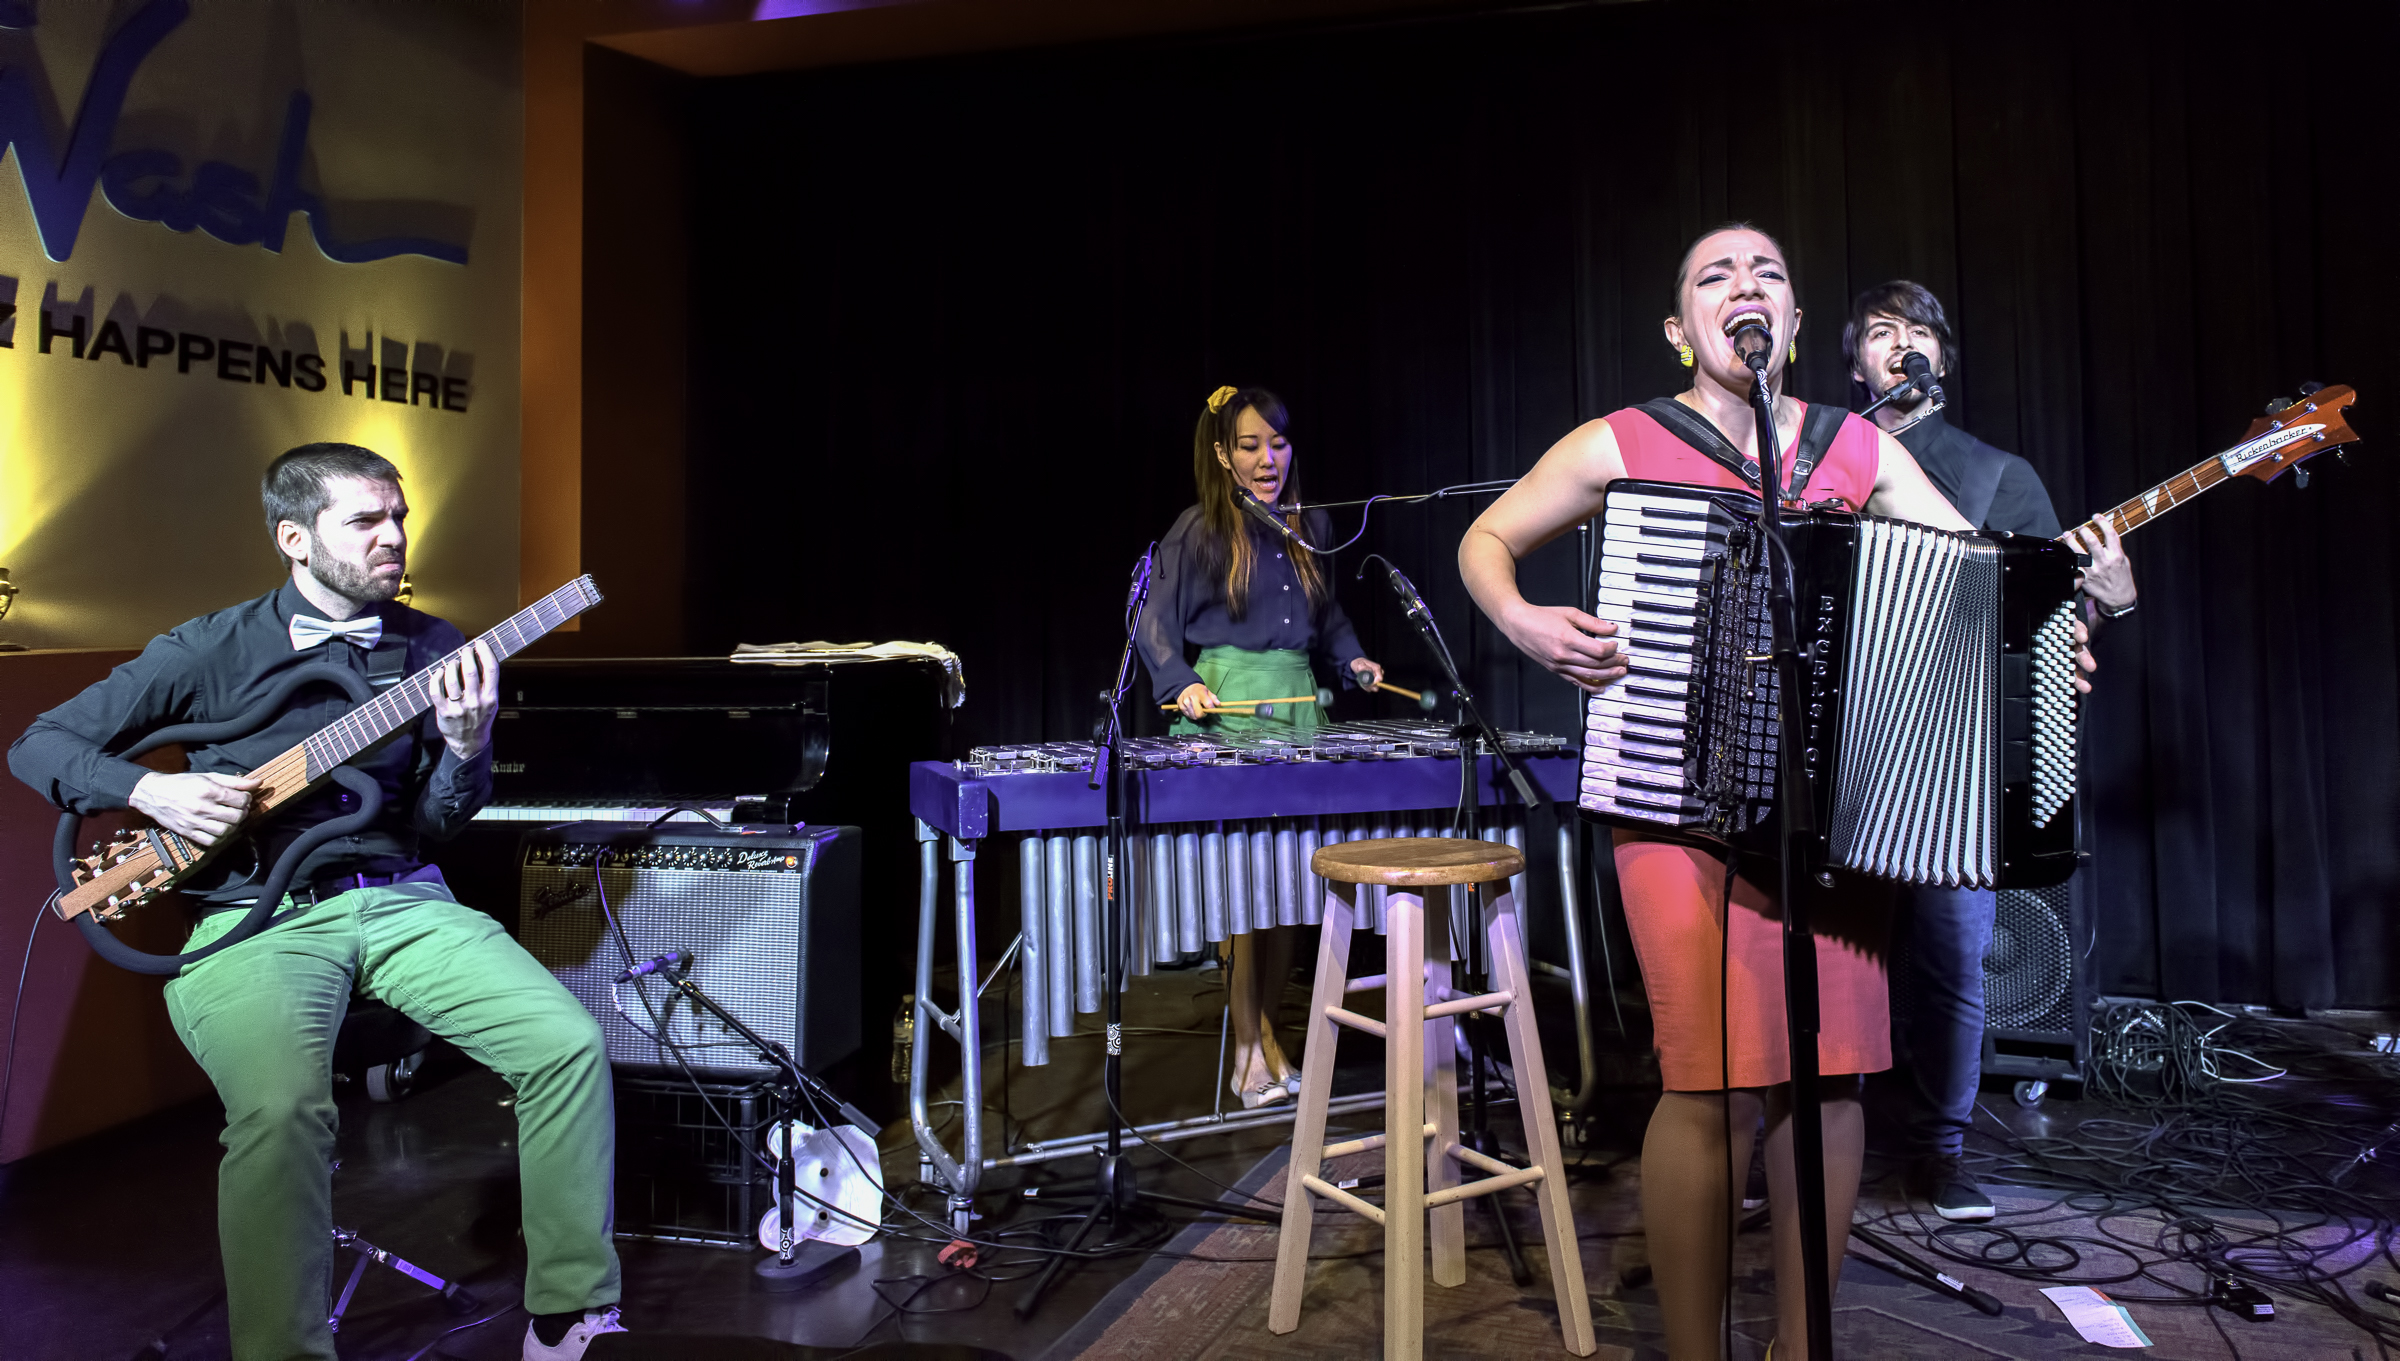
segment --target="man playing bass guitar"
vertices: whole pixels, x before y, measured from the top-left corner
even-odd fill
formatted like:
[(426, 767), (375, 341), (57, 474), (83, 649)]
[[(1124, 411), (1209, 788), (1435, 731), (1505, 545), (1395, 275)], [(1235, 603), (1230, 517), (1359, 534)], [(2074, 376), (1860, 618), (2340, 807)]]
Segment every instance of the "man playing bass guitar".
[(455, 835), (490, 797), (498, 663), (448, 623), (395, 602), (406, 563), (408, 507), (394, 465), (357, 445), (320, 443), (289, 450), (268, 467), (261, 486), (265, 520), (289, 579), (267, 595), (181, 624), (72, 700), (40, 716), (10, 750), (11, 770), (62, 809), (84, 814), (129, 807), (204, 848), (247, 833), (250, 846), (227, 845), (181, 885), (201, 909), (188, 948), (202, 948), (241, 921), (282, 850), (308, 828), (355, 812), (359, 794), (329, 785), (247, 828), (258, 766), (349, 712), (351, 698), (324, 683), (302, 688), (260, 729), (189, 750), (189, 774), (155, 773), (116, 755), (165, 726), (236, 719), (298, 667), (332, 665), (385, 685), (435, 666), (431, 710), (352, 762), (382, 788), (384, 812), (372, 824), (306, 854), (282, 908), (258, 934), (184, 967), (165, 987), (176, 1033), (214, 1083), (227, 1111), (218, 1210), (234, 1355), (242, 1361), (335, 1358), (327, 1317), (336, 1111), (330, 1089), (333, 1044), (353, 994), (386, 1002), (500, 1074), (515, 1088), (527, 1266), (525, 1358), (580, 1358), (594, 1335), (618, 1330), (619, 1266), (611, 1239), (614, 1123), (609, 1068), (596, 1021), (489, 916), (458, 904), (419, 853), (421, 840)]
[[(1960, 1165), (1964, 1131), (1971, 1125), (1980, 1077), (1986, 1006), (1983, 960), (1995, 928), (1996, 900), (1992, 889), (1917, 887), (1902, 893), (1894, 940), (1907, 937), (1917, 1003), (1902, 1039), (1912, 1077), (1905, 1096), (1910, 1189), (1948, 1220), (1974, 1222), (1994, 1217), (1994, 1204)], [(1930, 393), (1911, 388), (1875, 410), (1872, 420), (1902, 443), (1943, 496), (1977, 528), (2048, 538), (2061, 538), (2061, 527), (2042, 481), (2029, 463), (1948, 424)], [(1942, 304), (1928, 289), (1899, 279), (1864, 291), (1854, 301), (1843, 335), (1852, 375), (1874, 397), (1908, 385), (1906, 359), (1921, 355), (1935, 379), (1951, 375), (1959, 349)], [(2091, 560), (2082, 577), (2095, 635), (2104, 621), (2134, 611), (2137, 594), (2131, 568), (2113, 527), (2103, 519), (2097, 532), (2081, 526), (2070, 541)]]

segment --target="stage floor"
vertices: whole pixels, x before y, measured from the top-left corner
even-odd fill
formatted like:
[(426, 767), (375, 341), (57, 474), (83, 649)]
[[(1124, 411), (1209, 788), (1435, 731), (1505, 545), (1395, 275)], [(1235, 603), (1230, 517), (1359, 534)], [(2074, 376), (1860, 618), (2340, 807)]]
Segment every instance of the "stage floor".
[[(953, 1275), (933, 1260), (940, 1244), (889, 1235), (863, 1249), (857, 1268), (813, 1291), (773, 1296), (752, 1286), (753, 1251), (624, 1242), (626, 1321), (641, 1333), (748, 1335), (838, 1351), (889, 1341), (969, 1343), (1017, 1358), (1375, 1356), (1380, 1275), (1373, 1237), (1322, 1213), (1303, 1332), (1279, 1340), (1264, 1331), (1265, 1263), (1202, 1264), (1144, 1252), (1081, 1265), (1029, 1321), (1011, 1309), (1026, 1283)], [(128, 1358), (164, 1334), (176, 1359), (226, 1356), (214, 1219), (217, 1108), (199, 1103), (0, 1169), (0, 1355), (30, 1361)], [(513, 1305), (522, 1270), (508, 1089), (485, 1071), (457, 1062), (404, 1102), (379, 1106), (344, 1088), (336, 1220), (433, 1271), (462, 1278), (496, 1310)], [(2027, 1281), (1954, 1268), (2010, 1305), (2007, 1318), (1991, 1320), (1852, 1260), (1841, 1303), (1847, 1355), (2089, 1355)], [(1647, 1285), (1625, 1286), (1618, 1273), (1642, 1261), (1634, 1156), (1653, 1096), (1633, 1088), (1610, 1093), (1580, 1150), (1574, 1192), (1604, 1356), (1656, 1356), (1655, 1299)], [(1128, 1115), (1151, 1121), (1207, 1111), (1217, 1054), (1218, 974), (1209, 969), (1142, 980), (1129, 998)], [(422, 1290), (381, 1269), (371, 1271), (339, 1339), (343, 1357), (404, 1359), (418, 1352), (473, 1361), (516, 1357), (525, 1315), (512, 1310), (444, 1339), (456, 1322)], [(1471, 1284), (1429, 1299), (1429, 1355), (1545, 1354), (1557, 1337), (1545, 1269), (1520, 1291), (1491, 1248), (1470, 1253)], [(1098, 1035), (1057, 1042), (1047, 1069), (989, 1062), (990, 1135), (1044, 1138), (1100, 1128)], [(1145, 1149), (1132, 1155), (1146, 1186), (1197, 1199), (1244, 1179), (1272, 1201), (1283, 1133), (1278, 1128), (1170, 1144), (1188, 1171)], [(991, 1175), (978, 1236), (1029, 1245), (1088, 1175), (1089, 1160), (1067, 1159)], [(2241, 1357), (2375, 1357), (2373, 1339), (2328, 1310), (2279, 1298), (2273, 1326), (2224, 1322)], [(2160, 1358), (2234, 1356), (2202, 1310), (2133, 1305)], [(1996, 1091), (1984, 1103), (1999, 1127), (2035, 1139), (2063, 1134), (2098, 1107), (2059, 1099), (2027, 1112)], [(1763, 1234), (1746, 1234), (1737, 1266), (1737, 1333), (1755, 1340), (1769, 1311)], [(1272, 1258), (1272, 1230), (1205, 1226), (1182, 1231), (1174, 1249), (1220, 1258)], [(2091, 1216), (2057, 1209), (2058, 1192), (2006, 1190), (2002, 1225), (2044, 1219), (2045, 1234), (2092, 1233)], [(903, 1122), (884, 1132), (887, 1176), (896, 1187), (916, 1178), (914, 1145)], [(1875, 1159), (1861, 1216), (1906, 1209), (1888, 1164)], [(1370, 1084), (1380, 1059), (1368, 1040), (1346, 1041), (1344, 1070)], [(1009, 1252), (994, 1275), (1021, 1279), (1037, 1259)], [(2381, 1260), (2348, 1280), (2352, 1290), (2396, 1274)], [(1491, 1221), (1470, 1211), (1470, 1241), (1489, 1244)], [(918, 1192), (908, 1202), (938, 1221), (939, 1199)], [(1531, 1230), (1529, 1201), (1512, 1217)], [(2121, 1293), (2160, 1293), (2138, 1281)]]

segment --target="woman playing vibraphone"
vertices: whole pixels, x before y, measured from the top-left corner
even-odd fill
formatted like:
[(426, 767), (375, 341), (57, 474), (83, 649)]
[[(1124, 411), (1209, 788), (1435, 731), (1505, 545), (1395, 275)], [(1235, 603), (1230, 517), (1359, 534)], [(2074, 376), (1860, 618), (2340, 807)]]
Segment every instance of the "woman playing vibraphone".
[[(1221, 387), (1209, 399), (1195, 429), (1193, 463), (1199, 503), (1183, 512), (1162, 542), (1138, 637), (1157, 701), (1181, 711), (1170, 732), (1223, 734), (1260, 730), (1303, 736), (1319, 725), (1312, 654), (1371, 685), (1384, 677), (1382, 667), (1362, 655), (1354, 629), (1333, 596), (1329, 573), (1314, 555), (1275, 536), (1239, 509), (1235, 489), (1246, 489), (1268, 508), (1298, 502), (1286, 406), (1267, 389)], [(1274, 1038), (1274, 1019), (1291, 967), (1291, 931), (1277, 928), (1232, 936), (1228, 992), (1236, 1049), (1232, 1088), (1248, 1108), (1285, 1098), (1295, 1072)], [(1329, 527), (1322, 513), (1281, 516), (1303, 539), (1322, 544)]]
[[(1777, 1356), (1792, 1361), (1805, 1355), (1805, 1312), (1788, 1083), (1778, 911), (1768, 892), (1729, 873), (1718, 852), (1659, 832), (1617, 830), (1616, 866), (1651, 1005), (1665, 1091), (1647, 1130), (1642, 1163), (1643, 1219), (1672, 1358), (1714, 1357), (1725, 1298), (1731, 1188), (1745, 1177), (1754, 1131), (1765, 1124), (1779, 1314)], [(1516, 561), (1599, 511), (1604, 488), (1620, 476), (1748, 490), (1751, 485), (1669, 429), (1680, 413), (1627, 408), (1571, 431), (1473, 525), (1460, 547), (1461, 574), (1480, 607), (1523, 652), (1593, 694), (1626, 676), (1628, 659), (1612, 625), (1572, 607), (1532, 605), (1516, 588)], [(1766, 233), (1740, 223), (1702, 235), (1679, 261), (1665, 335), (1693, 380), (1673, 401), (1706, 421), (1755, 466), (1758, 456), (1748, 370), (1731, 337), (1751, 320), (1772, 334), (1766, 378), (1775, 398), (1777, 445), (1789, 478), (1809, 407), (1781, 392), (1801, 319), (1784, 250)], [(1838, 1274), (1865, 1151), (1859, 1076), (1890, 1066), (1881, 893), (1872, 882), (1849, 878), (1839, 893), (1811, 889), (1821, 1001), (1820, 1063), (1830, 1264)], [(1970, 529), (1896, 441), (1853, 414), (1844, 416), (1791, 502), (1824, 502), (1951, 530)]]

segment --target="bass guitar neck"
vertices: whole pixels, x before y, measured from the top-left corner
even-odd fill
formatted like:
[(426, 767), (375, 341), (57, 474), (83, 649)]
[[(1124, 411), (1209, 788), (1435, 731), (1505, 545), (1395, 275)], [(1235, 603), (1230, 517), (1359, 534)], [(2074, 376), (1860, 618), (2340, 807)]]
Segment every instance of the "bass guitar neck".
[[(434, 680), (446, 666), (483, 644), (496, 660), (503, 660), (603, 599), (587, 574), (562, 587), (259, 766), (250, 773), (262, 782), (253, 797), (253, 821), (323, 784), (333, 770), (415, 720), (432, 706)], [(66, 921), (88, 912), (109, 921), (175, 887), (235, 839), (229, 836), (206, 848), (161, 827), (130, 830), (91, 856), (74, 862), (75, 888), (59, 896), (54, 909)]]
[(2267, 483), (2322, 451), (2358, 441), (2358, 435), (2347, 425), (2345, 413), (2357, 396), (2347, 385), (2306, 390), (2298, 398), (2273, 404), (2269, 415), (2254, 422), (2240, 444), (2202, 461), (2060, 536), (2069, 542), (2077, 529), (2098, 538), (2100, 524), (2105, 521), (2119, 537), (2235, 477), (2250, 477)]

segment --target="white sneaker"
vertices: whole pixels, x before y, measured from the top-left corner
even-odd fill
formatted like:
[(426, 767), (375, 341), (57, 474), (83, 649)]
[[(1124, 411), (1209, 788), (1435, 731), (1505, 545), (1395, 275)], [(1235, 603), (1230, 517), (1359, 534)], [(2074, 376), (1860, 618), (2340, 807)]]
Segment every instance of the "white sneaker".
[(543, 1344), (529, 1321), (522, 1348), (522, 1361), (581, 1361), (592, 1341), (601, 1334), (629, 1332), (620, 1322), (620, 1308), (612, 1305), (603, 1310), (587, 1311), (581, 1321), (572, 1326), (556, 1346)]

